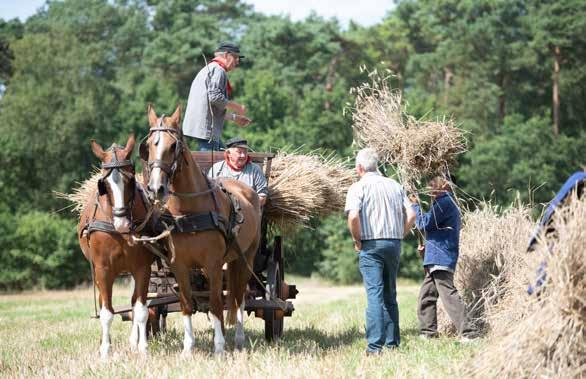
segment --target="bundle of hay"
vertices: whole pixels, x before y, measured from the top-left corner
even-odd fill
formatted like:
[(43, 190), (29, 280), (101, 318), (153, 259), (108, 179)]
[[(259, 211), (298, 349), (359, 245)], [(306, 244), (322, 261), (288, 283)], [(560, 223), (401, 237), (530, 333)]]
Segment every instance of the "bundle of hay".
[[(489, 345), (464, 368), (467, 376), (484, 377), (543, 377), (582, 378), (586, 376), (586, 249), (586, 199), (575, 200), (564, 209), (556, 212), (553, 223), (558, 236), (550, 236), (540, 244), (535, 252), (529, 253), (545, 263), (546, 267), (546, 282), (540, 289), (539, 296), (526, 294), (527, 281), (520, 280), (512, 282), (509, 290), (507, 303), (492, 315), (494, 322), (501, 322), (504, 327), (492, 333)], [(530, 278), (534, 283), (536, 276), (536, 264), (517, 274), (521, 277)]]
[(346, 193), (354, 178), (353, 172), (347, 168), (343, 162), (334, 158), (333, 156), (323, 157), (316, 154), (288, 154), (281, 152), (272, 159), (271, 171), (269, 181), (269, 199), (266, 206), (265, 211), (269, 221), (283, 230), (291, 230), (299, 226), (306, 226), (310, 219), (315, 216), (321, 217), (342, 210), (344, 206)]
[(87, 201), (97, 190), (97, 183), (101, 176), (101, 170), (98, 168), (94, 168), (93, 172), (91, 177), (82, 182), (78, 182), (76, 188), (74, 188), (73, 192), (69, 194), (65, 193), (55, 192), (56, 197), (64, 199), (72, 203), (73, 205), (70, 211), (79, 215), (80, 215)]
[[(454, 278), (454, 283), (467, 307), (471, 321), (480, 332), (486, 332), (493, 327), (490, 317), (493, 308), (501, 302), (511, 283), (516, 283), (519, 279), (516, 274), (519, 267), (525, 267), (529, 258), (525, 252), (528, 240), (533, 224), (529, 216), (529, 209), (520, 205), (509, 209), (499, 215), (497, 208), (485, 203), (482, 207), (472, 212), (465, 212), (463, 216), (463, 225), (460, 241), (460, 254)], [(441, 304), (438, 308), (438, 330), (444, 334), (455, 334), (455, 328)]]
[[(100, 168), (94, 168), (91, 177), (82, 182), (78, 182), (72, 193), (65, 193), (55, 192), (56, 197), (64, 199), (72, 203), (74, 207), (70, 208), (72, 212), (80, 215), (89, 198), (97, 192), (97, 184), (102, 174)], [(138, 173), (135, 175), (137, 182), (142, 182), (142, 175)]]
[(403, 184), (413, 188), (423, 177), (439, 174), (447, 175), (449, 168), (455, 164), (458, 155), (466, 151), (466, 141), (463, 130), (457, 127), (452, 119), (446, 118), (433, 121), (416, 119), (405, 112), (400, 91), (389, 89), (386, 78), (373, 71), (369, 76), (373, 80), (351, 90), (356, 96), (355, 104), (352, 110), (353, 128), (355, 142), (361, 147), (372, 147), (377, 151), (381, 160), (396, 167), (400, 179)]

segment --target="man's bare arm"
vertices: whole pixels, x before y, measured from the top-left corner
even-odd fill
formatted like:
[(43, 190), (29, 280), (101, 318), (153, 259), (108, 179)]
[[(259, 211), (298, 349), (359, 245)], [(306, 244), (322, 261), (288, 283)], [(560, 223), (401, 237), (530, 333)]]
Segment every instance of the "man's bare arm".
[(355, 210), (350, 210), (348, 213), (348, 219), (347, 224), (352, 237), (354, 243), (354, 247), (356, 251), (360, 251), (362, 246), (361, 243), (361, 229), (359, 211)]

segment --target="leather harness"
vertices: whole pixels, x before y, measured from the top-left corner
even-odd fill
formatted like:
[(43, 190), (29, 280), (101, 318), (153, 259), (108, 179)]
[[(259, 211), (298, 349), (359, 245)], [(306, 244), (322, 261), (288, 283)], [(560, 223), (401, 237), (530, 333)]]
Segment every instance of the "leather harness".
[[(211, 195), (214, 205), (214, 210), (205, 212), (180, 215), (162, 214), (152, 225), (153, 233), (159, 234), (173, 227), (173, 233), (188, 233), (215, 230), (219, 231), (225, 239), (227, 248), (225, 255), (231, 247), (239, 249), (236, 239), (239, 226), (244, 221), (238, 200), (220, 184), (211, 183), (205, 175), (207, 189), (199, 192), (169, 192), (170, 196), (185, 197), (195, 197), (207, 195)], [(141, 143), (139, 149), (141, 158), (147, 163), (148, 175), (153, 168), (159, 168), (167, 174), (171, 181), (177, 171), (181, 169), (179, 164), (185, 144), (181, 130), (162, 125), (165, 115), (161, 115), (158, 125), (150, 130)], [(169, 133), (175, 140), (175, 149), (172, 163), (170, 164), (159, 159), (149, 161), (147, 140), (154, 132), (161, 133)], [(230, 215), (228, 219), (219, 213), (219, 204), (216, 193), (217, 187), (226, 194), (230, 201)], [(157, 141), (160, 137), (156, 135)]]

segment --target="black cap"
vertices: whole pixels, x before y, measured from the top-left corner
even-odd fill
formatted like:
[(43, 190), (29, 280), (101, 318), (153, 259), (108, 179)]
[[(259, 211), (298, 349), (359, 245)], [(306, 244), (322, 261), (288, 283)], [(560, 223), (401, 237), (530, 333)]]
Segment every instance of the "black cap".
[(247, 140), (243, 138), (239, 137), (234, 137), (226, 141), (226, 148), (240, 147), (243, 148), (249, 149), (249, 147), (247, 144)]
[(240, 60), (245, 58), (245, 56), (241, 55), (239, 47), (235, 44), (230, 42), (222, 42), (220, 44), (216, 50), (216, 52), (226, 52), (234, 54), (238, 54)]

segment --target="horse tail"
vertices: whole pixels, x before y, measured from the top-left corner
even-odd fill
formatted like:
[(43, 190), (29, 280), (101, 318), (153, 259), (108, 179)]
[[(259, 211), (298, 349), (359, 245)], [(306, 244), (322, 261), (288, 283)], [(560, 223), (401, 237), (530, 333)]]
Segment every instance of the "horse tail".
[(234, 325), (236, 322), (236, 316), (238, 308), (237, 300), (236, 295), (238, 283), (238, 274), (239, 272), (238, 267), (237, 260), (228, 263), (226, 272), (227, 278), (227, 286), (228, 290), (227, 297), (227, 316), (226, 321), (228, 325)]

